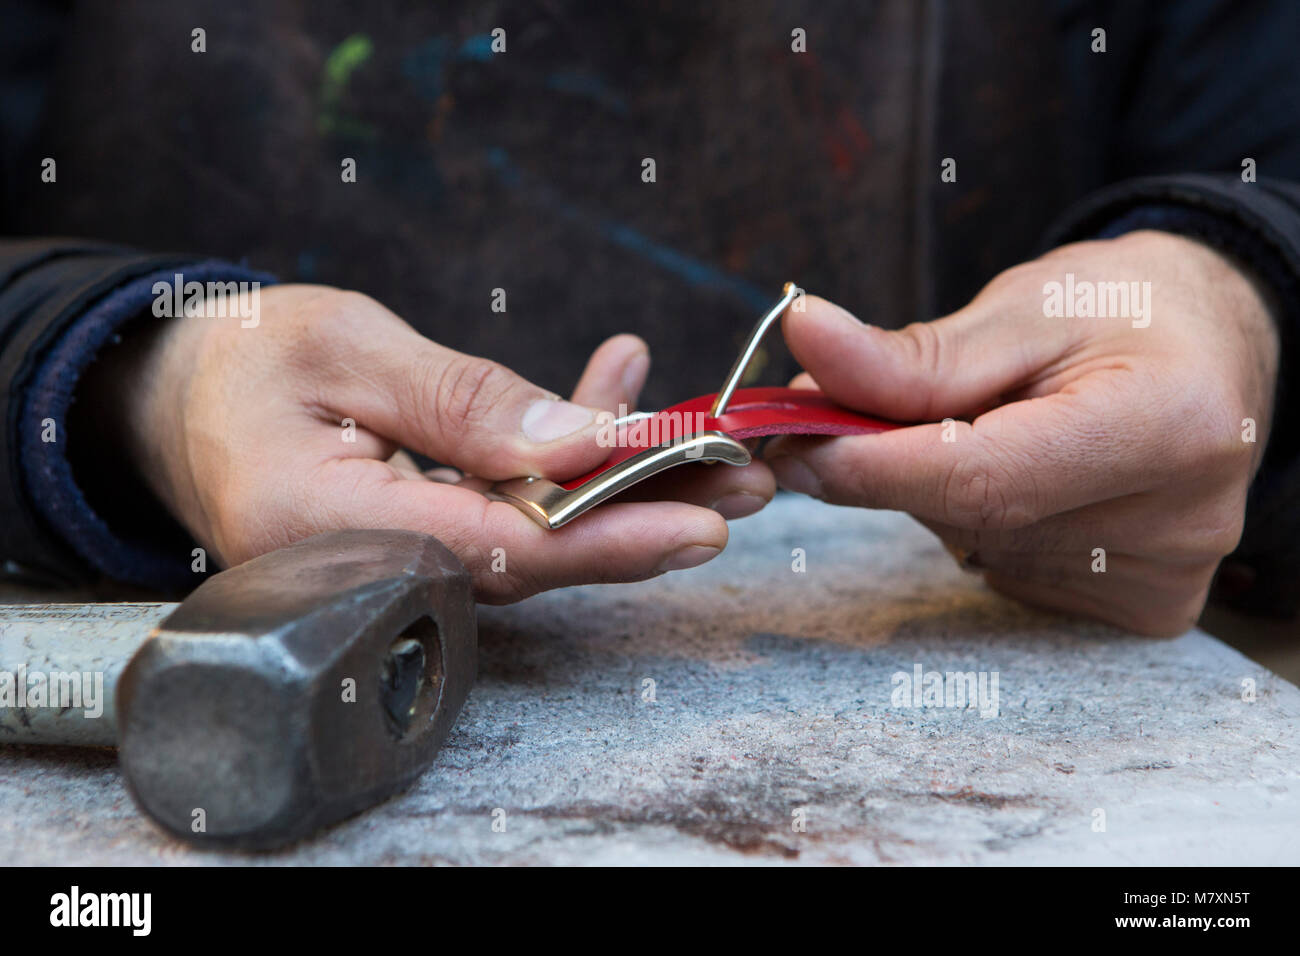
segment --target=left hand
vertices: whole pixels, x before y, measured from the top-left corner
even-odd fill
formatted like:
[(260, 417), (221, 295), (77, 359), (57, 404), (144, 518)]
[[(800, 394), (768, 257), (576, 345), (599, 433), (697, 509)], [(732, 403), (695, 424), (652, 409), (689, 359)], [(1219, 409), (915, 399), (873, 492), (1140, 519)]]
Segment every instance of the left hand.
[[(1178, 635), (1196, 623), (1219, 560), (1235, 549), (1242, 531), (1247, 491), (1267, 443), (1279, 355), (1278, 334), (1259, 289), (1232, 261), (1196, 241), (1146, 230), (1111, 240), (1074, 243), (998, 275), (971, 303), (951, 316), (889, 332), (863, 324), (829, 302), (809, 297), (806, 312), (787, 311), (783, 331), (796, 358), (810, 374), (795, 380), (796, 387), (817, 387), (850, 408), (902, 422), (932, 422), (876, 435), (818, 439), (785, 436), (770, 443), (765, 456), (782, 486), (838, 503), (911, 512), (999, 591), (1036, 605), (1085, 614), (1146, 634)], [(1070, 318), (1045, 316), (1046, 284), (1065, 283), (1067, 272), (1079, 283), (1150, 283), (1146, 317)]]
[[(775, 481), (765, 463), (757, 459), (746, 465), (711, 468), (685, 467), (672, 469), (643, 481), (618, 495), (615, 500), (623, 503), (638, 502), (677, 501), (711, 509), (729, 521), (755, 514), (770, 502), (776, 491)], [(570, 399), (574, 403), (603, 410), (616, 417), (638, 409), (638, 400), (650, 366), (650, 358), (647, 344), (637, 336), (624, 333), (608, 338), (592, 354)], [(453, 483), (485, 492), (493, 482), (463, 475), (452, 468), (435, 468), (422, 476)], [(422, 477), (413, 458), (403, 451), (389, 461), (407, 477)]]

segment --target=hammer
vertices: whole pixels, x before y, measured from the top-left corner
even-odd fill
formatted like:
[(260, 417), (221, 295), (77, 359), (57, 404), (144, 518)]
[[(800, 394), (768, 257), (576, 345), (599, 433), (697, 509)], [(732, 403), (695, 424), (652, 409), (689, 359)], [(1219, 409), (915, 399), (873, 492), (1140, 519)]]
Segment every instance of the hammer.
[(178, 604), (0, 605), (0, 742), (116, 746), (127, 787), (140, 808), (167, 831), (190, 842), (263, 850), (281, 846), (381, 801), (410, 784), (433, 760), (468, 696), (476, 671), (475, 607), (468, 573), (456, 556), (431, 536), (405, 531), (350, 530), (319, 534), (216, 574)]

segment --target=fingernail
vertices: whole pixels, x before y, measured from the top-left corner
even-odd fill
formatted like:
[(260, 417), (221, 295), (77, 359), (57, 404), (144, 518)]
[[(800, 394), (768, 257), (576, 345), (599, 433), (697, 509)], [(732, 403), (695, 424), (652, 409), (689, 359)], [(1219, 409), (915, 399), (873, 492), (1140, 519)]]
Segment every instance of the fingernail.
[(634, 404), (635, 400), (643, 386), (649, 369), (650, 361), (649, 353), (640, 352), (628, 361), (621, 376), (621, 383), (624, 394)]
[(678, 550), (670, 555), (658, 568), (658, 572), (664, 572), (687, 569), (701, 565), (719, 554), (721, 549), (709, 546), (691, 545)]
[(522, 418), (522, 429), (526, 438), (535, 443), (547, 443), (579, 431), (593, 422), (595, 415), (592, 409), (564, 401), (543, 399), (532, 402)]
[(711, 508), (725, 519), (732, 520), (740, 518), (756, 513), (766, 504), (766, 499), (750, 493), (734, 493), (723, 497), (712, 504)]
[(767, 461), (776, 478), (778, 484), (785, 489), (815, 497), (821, 497), (823, 493), (821, 482), (813, 470), (801, 460), (790, 456), (786, 456)]

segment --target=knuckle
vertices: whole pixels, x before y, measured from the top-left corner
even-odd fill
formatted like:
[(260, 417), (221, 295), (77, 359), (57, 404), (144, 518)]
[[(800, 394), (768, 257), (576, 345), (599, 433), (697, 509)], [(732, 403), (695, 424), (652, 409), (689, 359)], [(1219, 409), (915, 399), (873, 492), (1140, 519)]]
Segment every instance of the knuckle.
[(329, 290), (305, 299), (299, 303), (288, 319), (290, 325), (306, 330), (323, 327), (331, 327), (354, 321), (358, 308), (358, 300), (365, 298), (358, 293), (339, 290)]
[(932, 322), (914, 322), (901, 329), (897, 334), (906, 351), (908, 366), (916, 369), (934, 381), (943, 373), (946, 357), (942, 337), (936, 330)]
[[(1171, 433), (1169, 466), (1178, 470), (1193, 469), (1200, 473), (1249, 478), (1259, 444), (1244, 441), (1242, 437), (1242, 418), (1232, 400), (1211, 384), (1206, 388), (1186, 391), (1171, 399), (1166, 412), (1166, 420), (1180, 425)], [(1195, 376), (1198, 381), (1214, 383), (1217, 372), (1209, 369)]]
[(1154, 611), (1139, 610), (1135, 612), (1136, 617), (1132, 628), (1143, 634), (1156, 637), (1172, 637), (1179, 636), (1195, 626), (1205, 605), (1208, 595), (1208, 588), (1200, 590), (1184, 599), (1172, 601), (1166, 606)]
[(546, 585), (536, 579), (525, 569), (519, 569), (512, 566), (504, 571), (493, 570), (488, 561), (467, 561), (466, 566), (470, 567), (476, 594), (479, 600), (488, 604), (508, 604), (520, 601), (546, 590)]
[(373, 301), (363, 294), (349, 291), (331, 290), (302, 301), (277, 330), (292, 343), (294, 356), (315, 366), (322, 362), (329, 363), (347, 350)]
[(357, 322), (378, 306), (374, 299), (364, 294), (353, 290), (332, 290), (319, 300), (320, 306), (317, 315), (328, 321), (351, 323)]
[[(422, 374), (414, 377), (424, 397), (433, 395), (436, 403), (435, 418), (444, 432), (461, 432), (483, 422), (510, 388), (510, 375), (503, 366), (491, 361), (468, 357), (457, 357), (448, 361), (436, 360), (427, 366)], [(425, 387), (431, 379), (433, 383), (431, 387)], [(420, 407), (420, 403), (414, 403), (412, 407)]]
[(509, 572), (498, 576), (505, 579), (502, 583), (502, 589), (511, 603), (525, 599), (546, 590), (546, 585), (525, 570), (513, 569)]
[(978, 293), (975, 299), (989, 306), (993, 301), (1007, 298), (1035, 302), (1041, 300), (1044, 282), (1056, 278), (1060, 267), (1055, 260), (1055, 250), (1038, 259), (1021, 262), (1006, 269), (994, 276)]
[(1027, 527), (1039, 519), (1032, 492), (1024, 487), (1026, 480), (1016, 481), (1013, 470), (992, 456), (985, 454), (978, 457), (965, 457), (956, 462), (946, 476), (942, 490), (944, 521), (949, 524), (979, 531), (1004, 531)]
[[(1023, 286), (1032, 285), (1036, 287), (1041, 284), (1043, 275), (1052, 270), (1043, 268), (1042, 260), (1031, 260), (1018, 263), (1004, 270), (993, 277), (986, 286), (987, 290), (1001, 290), (1019, 289)], [(1050, 259), (1050, 253), (1042, 258)]]
[(1244, 532), (1245, 520), (1244, 506), (1238, 506), (1231, 503), (1219, 503), (1212, 507), (1209, 514), (1203, 522), (1198, 536), (1200, 545), (1204, 553), (1221, 558), (1235, 551), (1240, 542)]
[(1198, 562), (1171, 572), (1158, 587), (1162, 599), (1146, 602), (1132, 608), (1129, 626), (1139, 633), (1159, 637), (1171, 637), (1180, 635), (1195, 626), (1207, 602), (1210, 588), (1218, 560)]
[[(450, 526), (429, 528), (461, 561), (471, 574), (476, 599), (484, 604), (501, 605), (517, 602), (547, 589), (548, 585), (539, 574), (538, 561), (529, 559), (525, 548), (512, 545), (519, 521), (525, 520), (512, 506), (484, 499), (477, 514), (461, 514), (461, 520)], [(503, 567), (497, 560), (503, 553), (506, 560)]]

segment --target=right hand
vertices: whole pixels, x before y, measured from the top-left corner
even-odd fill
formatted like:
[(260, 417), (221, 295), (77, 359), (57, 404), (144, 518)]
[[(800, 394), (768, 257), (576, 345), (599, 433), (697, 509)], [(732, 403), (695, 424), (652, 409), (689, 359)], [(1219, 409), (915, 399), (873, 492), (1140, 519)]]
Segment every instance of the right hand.
[[(496, 480), (532, 474), (563, 480), (595, 468), (609, 453), (597, 443), (596, 412), (624, 400), (634, 405), (648, 363), (632, 361), (645, 347), (629, 335), (610, 340), (594, 357), (576, 396), (598, 408), (564, 402), (498, 364), (450, 350), (420, 336), (397, 316), (364, 295), (324, 287), (285, 285), (261, 289), (260, 325), (243, 329), (237, 320), (195, 317), (171, 319), (135, 338), (110, 365), (118, 423), (136, 468), (154, 492), (218, 563), (229, 566), (321, 531), (342, 528), (411, 529), (434, 535), (459, 556), (472, 574), (480, 601), (508, 602), (548, 588), (590, 582), (633, 581), (700, 564), (715, 556), (727, 541), (726, 522), (710, 505), (741, 492), (771, 498), (772, 476), (760, 465), (715, 470), (682, 501), (610, 503), (557, 531), (544, 530), (510, 504), (490, 500), (469, 486), (435, 481), (401, 466), (394, 454), (407, 447), (482, 479)], [(344, 419), (354, 420), (354, 441), (345, 441)], [(497, 548), (506, 568), (492, 570)]]
[[(876, 434), (827, 438), (781, 436), (767, 445), (766, 456), (784, 486), (834, 503), (907, 511), (937, 535), (966, 568), (981, 571), (990, 587), (1029, 604), (1090, 616), (1145, 635), (1176, 636), (1196, 625), (1220, 561), (1239, 546), (1249, 490), (1267, 444), (1280, 354), (1278, 332), (1262, 286), (1233, 259), (1194, 239), (1156, 231), (1136, 231), (1116, 238), (1068, 244), (996, 276), (967, 306), (948, 316), (891, 332), (865, 324), (831, 303), (810, 297), (804, 311), (785, 314), (785, 338), (806, 372), (794, 384), (818, 387), (841, 405), (897, 421), (930, 422)], [(1084, 283), (1149, 284), (1143, 325), (1133, 315), (1069, 319), (1045, 315), (1047, 285), (1069, 275)]]

